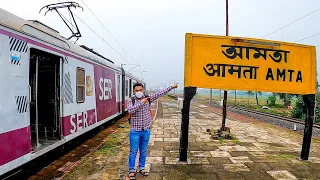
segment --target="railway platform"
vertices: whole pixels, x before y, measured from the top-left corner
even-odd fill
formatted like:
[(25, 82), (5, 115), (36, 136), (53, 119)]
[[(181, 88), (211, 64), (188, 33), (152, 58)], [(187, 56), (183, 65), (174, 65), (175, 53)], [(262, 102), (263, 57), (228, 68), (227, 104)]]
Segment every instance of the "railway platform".
[[(195, 102), (191, 103), (190, 115), (188, 161), (184, 162), (178, 162), (179, 152), (179, 143), (181, 120), (181, 111), (177, 109), (175, 101), (171, 99), (160, 99), (157, 114), (152, 127), (147, 160), (147, 168), (150, 172), (148, 178), (137, 174), (137, 179), (163, 179), (167, 180), (192, 179), (238, 179), (320, 179), (320, 143), (319, 139), (313, 139), (311, 147), (310, 158), (307, 162), (299, 160), (302, 140), (302, 135), (296, 132), (244, 116), (234, 113), (229, 113), (226, 123), (231, 129), (231, 133), (233, 137), (231, 140), (217, 139), (219, 140), (212, 139), (210, 134), (206, 129), (218, 129), (221, 125), (221, 117), (219, 114), (222, 110)], [(69, 179), (124, 179), (127, 174), (127, 164), (129, 149), (128, 135), (129, 127), (127, 126), (117, 132), (120, 140), (117, 151), (113, 158), (112, 164), (108, 163), (108, 154), (96, 154), (90, 155), (83, 159), (81, 163), (68, 174), (64, 178)], [(90, 163), (105, 164), (99, 168), (87, 170), (90, 166)]]

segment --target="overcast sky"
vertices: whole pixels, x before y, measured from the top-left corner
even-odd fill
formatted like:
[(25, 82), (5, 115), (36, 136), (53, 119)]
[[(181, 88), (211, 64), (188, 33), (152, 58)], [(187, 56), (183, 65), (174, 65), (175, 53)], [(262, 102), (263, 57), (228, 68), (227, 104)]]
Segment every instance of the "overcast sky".
[[(136, 68), (131, 72), (141, 77), (141, 71), (146, 71), (143, 76), (149, 87), (156, 85), (178, 81), (181, 87), (183, 83), (184, 53), (184, 37), (186, 32), (219, 35), (225, 35), (225, 0), (103, 0), (73, 0), (85, 8), (83, 12), (79, 9), (72, 11), (102, 37), (119, 53), (123, 56), (132, 64), (140, 63), (141, 68)], [(247, 37), (260, 38), (301, 17), (319, 8), (320, 8), (320, 0), (229, 0), (229, 35)], [(59, 31), (65, 37), (71, 36), (69, 31), (55, 12), (48, 13), (47, 16), (38, 13), (41, 7), (50, 3), (57, 3), (59, 0), (14, 0), (6, 1), (2, 0), (0, 7), (27, 20), (38, 20)], [(320, 10), (311, 15), (265, 38), (270, 39), (291, 42), (319, 33), (320, 29), (319, 21), (320, 17)], [(83, 37), (79, 39), (78, 44), (84, 44), (95, 49), (101, 54), (111, 59), (117, 64), (128, 63), (106, 44), (81, 22), (77, 20)], [(111, 33), (135, 60), (131, 59), (101, 25), (82, 2), (85, 2)], [(298, 42), (303, 44), (320, 45), (320, 35), (309, 39)], [(127, 70), (135, 66), (126, 65)]]

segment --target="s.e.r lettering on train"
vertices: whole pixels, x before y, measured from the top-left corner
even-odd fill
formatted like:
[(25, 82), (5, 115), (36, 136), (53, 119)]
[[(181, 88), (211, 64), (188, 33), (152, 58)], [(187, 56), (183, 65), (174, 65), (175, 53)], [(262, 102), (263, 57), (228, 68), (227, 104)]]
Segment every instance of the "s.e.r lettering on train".
[(70, 118), (70, 123), (72, 127), (71, 126), (70, 133), (72, 134), (80, 130), (92, 125), (96, 123), (95, 116), (95, 109), (83, 112), (80, 112), (76, 114), (71, 115)]
[(105, 100), (112, 99), (112, 80), (110, 79), (103, 78), (101, 77), (99, 81), (100, 92), (99, 96), (99, 100)]

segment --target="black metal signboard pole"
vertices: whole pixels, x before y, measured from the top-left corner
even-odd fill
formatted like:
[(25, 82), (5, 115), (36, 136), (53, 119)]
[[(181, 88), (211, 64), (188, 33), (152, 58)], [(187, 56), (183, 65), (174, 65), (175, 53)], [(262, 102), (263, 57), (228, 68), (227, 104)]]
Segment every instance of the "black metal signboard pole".
[(188, 140), (189, 126), (189, 118), (190, 106), (190, 102), (196, 93), (197, 88), (195, 87), (185, 87), (184, 90), (183, 109), (181, 110), (182, 114), (181, 128), (180, 139), (180, 147), (179, 152), (180, 150), (180, 155), (179, 160), (182, 161), (187, 161)]
[[(227, 104), (227, 99), (228, 95), (227, 91), (224, 91), (223, 106), (223, 111), (222, 124), (221, 131), (224, 131), (225, 129), (226, 120), (227, 112), (226, 108)], [(229, 30), (228, 15), (228, 0), (226, 0), (226, 36), (229, 36)]]
[(312, 131), (314, 119), (315, 111), (315, 96), (314, 94), (310, 94), (308, 95), (303, 95), (303, 99), (306, 112), (305, 126), (304, 133), (302, 148), (301, 155), (301, 159), (304, 160), (308, 160), (309, 156), (311, 143), (312, 137)]

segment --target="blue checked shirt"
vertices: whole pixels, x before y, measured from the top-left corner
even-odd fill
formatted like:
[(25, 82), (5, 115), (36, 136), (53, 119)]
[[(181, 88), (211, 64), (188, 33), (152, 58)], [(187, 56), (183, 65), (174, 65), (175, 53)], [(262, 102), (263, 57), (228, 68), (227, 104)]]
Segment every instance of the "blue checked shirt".
[[(148, 102), (144, 104), (141, 101), (141, 99), (137, 99), (134, 95), (135, 102), (133, 106), (132, 103), (131, 98), (129, 99), (128, 104), (128, 111), (131, 116), (130, 124), (132, 129), (136, 131), (141, 131), (150, 129), (152, 122), (150, 115), (149, 108), (150, 110), (150, 106), (149, 102)], [(159, 91), (154, 94), (149, 95), (150, 99), (150, 103), (151, 102), (155, 100), (172, 90), (173, 89), (171, 86), (163, 90)]]

